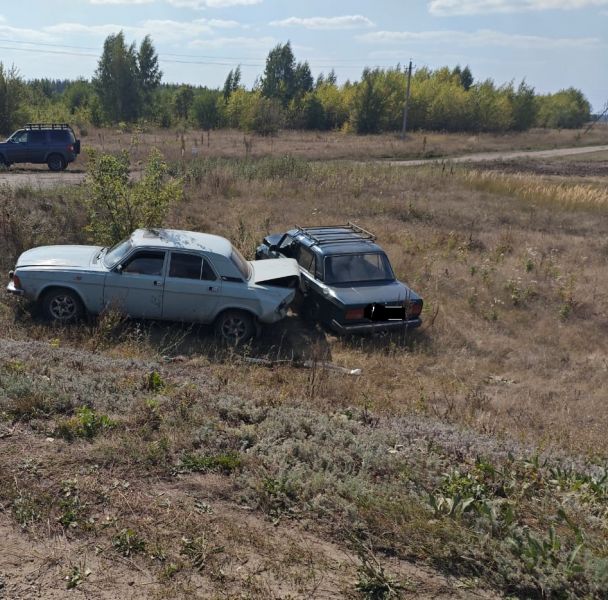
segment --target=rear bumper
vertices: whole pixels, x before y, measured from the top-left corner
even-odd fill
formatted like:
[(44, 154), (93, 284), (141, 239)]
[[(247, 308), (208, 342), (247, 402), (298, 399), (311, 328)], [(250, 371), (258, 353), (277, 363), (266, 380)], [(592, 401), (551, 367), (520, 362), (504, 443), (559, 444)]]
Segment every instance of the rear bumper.
[(344, 335), (353, 334), (367, 334), (377, 332), (413, 329), (419, 327), (423, 321), (419, 318), (400, 321), (388, 321), (364, 323), (346, 324), (339, 323), (334, 318), (330, 324), (331, 329), (337, 333)]
[(13, 281), (10, 281), (7, 287), (7, 292), (13, 295), (22, 296), (25, 294), (24, 290), (16, 288)]

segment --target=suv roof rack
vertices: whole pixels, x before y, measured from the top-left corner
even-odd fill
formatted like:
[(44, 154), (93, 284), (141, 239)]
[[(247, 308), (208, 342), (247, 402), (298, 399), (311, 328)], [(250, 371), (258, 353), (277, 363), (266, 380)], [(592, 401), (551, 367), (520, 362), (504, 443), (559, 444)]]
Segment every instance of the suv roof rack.
[(377, 236), (353, 223), (349, 222), (345, 225), (311, 227), (307, 228), (296, 225), (297, 231), (310, 239), (314, 245), (320, 245), (332, 243), (361, 241), (364, 240), (375, 241)]
[(66, 123), (27, 123), (24, 128), (29, 130), (34, 129), (71, 129), (70, 125)]

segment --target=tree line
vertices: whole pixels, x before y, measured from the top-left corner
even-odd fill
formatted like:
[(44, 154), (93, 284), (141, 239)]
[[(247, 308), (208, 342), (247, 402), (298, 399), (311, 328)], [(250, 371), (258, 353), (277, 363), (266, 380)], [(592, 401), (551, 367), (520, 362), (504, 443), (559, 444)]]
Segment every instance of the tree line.
[[(146, 121), (162, 127), (193, 126), (206, 130), (229, 127), (270, 135), (282, 128), (320, 130), (340, 130), (362, 134), (398, 131), (402, 123), (407, 74), (401, 67), (364, 69), (359, 81), (339, 83), (334, 71), (313, 77), (308, 61), (297, 62), (289, 42), (277, 45), (267, 56), (264, 71), (250, 90), (242, 84), (240, 66), (230, 70), (222, 88), (164, 84), (156, 50), (150, 37), (146, 36), (139, 45), (127, 43), (123, 32), (107, 36), (93, 79), (72, 81), (42, 79), (25, 81), (14, 67), (7, 68), (0, 61), (0, 131), (7, 134), (28, 120), (73, 122), (82, 127)], [(420, 68), (412, 74), (408, 122), (411, 129), (478, 132), (524, 131), (532, 127), (578, 128), (590, 119), (590, 104), (580, 90), (569, 88), (550, 94), (539, 94), (526, 82), (497, 85), (492, 79), (476, 81), (468, 66), (436, 69)]]

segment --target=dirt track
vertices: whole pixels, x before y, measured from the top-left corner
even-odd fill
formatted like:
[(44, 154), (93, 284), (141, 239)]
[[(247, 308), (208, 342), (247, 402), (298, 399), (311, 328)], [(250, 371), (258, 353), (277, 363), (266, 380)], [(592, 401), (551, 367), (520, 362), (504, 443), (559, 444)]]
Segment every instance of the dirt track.
[[(511, 161), (517, 159), (530, 159), (552, 158), (608, 151), (608, 145), (592, 146), (534, 151), (489, 152), (470, 154), (453, 157), (413, 160), (402, 160), (386, 161), (391, 165), (408, 167), (413, 166), (420, 166), (439, 162), (462, 163), (471, 163), (493, 161)], [(67, 171), (59, 173), (52, 173), (40, 168), (33, 168), (29, 169), (13, 169), (9, 171), (0, 171), (0, 185), (6, 184), (13, 188), (24, 187), (31, 187), (35, 189), (46, 189), (66, 185), (70, 186), (82, 183), (85, 177), (85, 171)]]
[(592, 153), (608, 150), (608, 145), (601, 146), (592, 146), (569, 148), (561, 148), (548, 150), (528, 151), (489, 152), (470, 154), (453, 157), (445, 157), (433, 159), (389, 161), (389, 164), (397, 166), (420, 166), (440, 162), (460, 163), (494, 161), (507, 161), (524, 158), (554, 158), (558, 157)]

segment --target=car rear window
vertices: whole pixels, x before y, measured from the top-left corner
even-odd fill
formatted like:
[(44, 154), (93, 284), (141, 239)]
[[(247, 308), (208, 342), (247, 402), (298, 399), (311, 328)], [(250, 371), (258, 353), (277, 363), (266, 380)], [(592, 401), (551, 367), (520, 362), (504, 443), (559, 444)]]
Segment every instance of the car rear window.
[(249, 280), (251, 272), (250, 267), (248, 262), (236, 248), (232, 247), (231, 256), (231, 260), (245, 280)]
[(383, 254), (379, 253), (366, 253), (364, 254), (353, 254), (332, 256), (325, 259), (325, 281), (328, 283), (351, 283), (367, 281), (393, 280), (394, 276), (387, 257)]

